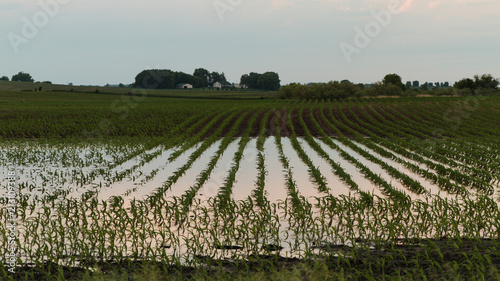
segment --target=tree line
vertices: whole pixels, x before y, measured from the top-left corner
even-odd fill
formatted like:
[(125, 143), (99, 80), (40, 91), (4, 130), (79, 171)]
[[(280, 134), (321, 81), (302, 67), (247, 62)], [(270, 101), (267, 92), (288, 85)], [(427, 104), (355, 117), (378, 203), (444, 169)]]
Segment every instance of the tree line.
[[(133, 84), (133, 87), (150, 89), (174, 89), (179, 84), (190, 83), (193, 87), (198, 88), (213, 87), (216, 82), (224, 83), (228, 83), (224, 73), (215, 72), (211, 72), (203, 68), (198, 68), (191, 74), (164, 69), (156, 69), (144, 70), (137, 75)], [(272, 72), (268, 72), (261, 74), (252, 72), (249, 74), (245, 74), (240, 78), (240, 83), (250, 89), (265, 90), (277, 91), (280, 87), (280, 81), (278, 73)]]
[(11, 80), (6, 76), (2, 76), (0, 79), (0, 81), (8, 81), (27, 82), (33, 82), (35, 81), (29, 73), (20, 72), (17, 74), (13, 75)]
[(224, 73), (212, 72), (202, 68), (197, 68), (192, 75), (187, 73), (174, 71), (166, 69), (155, 69), (145, 70), (141, 72), (135, 77), (135, 81), (132, 85), (133, 87), (151, 89), (175, 89), (177, 84), (188, 83), (197, 88), (212, 87), (215, 82), (227, 82), (227, 80)]
[(240, 84), (245, 85), (251, 89), (265, 90), (274, 91), (278, 91), (280, 88), (280, 81), (278, 73), (274, 72), (266, 72), (262, 74), (251, 72), (252, 73), (242, 75), (240, 80)]
[(477, 75), (472, 79), (465, 78), (457, 82), (451, 87), (427, 87), (427, 83), (423, 87), (413, 88), (403, 84), (400, 76), (396, 74), (388, 74), (380, 81), (368, 86), (361, 84), (354, 84), (347, 80), (340, 81), (331, 81), (327, 83), (302, 84), (296, 83), (292, 83), (281, 87), (279, 91), (278, 97), (284, 99), (342, 99), (350, 97), (377, 96), (415, 96), (425, 94), (439, 96), (487, 95), (494, 93), (498, 93), (499, 79), (496, 79), (489, 74)]

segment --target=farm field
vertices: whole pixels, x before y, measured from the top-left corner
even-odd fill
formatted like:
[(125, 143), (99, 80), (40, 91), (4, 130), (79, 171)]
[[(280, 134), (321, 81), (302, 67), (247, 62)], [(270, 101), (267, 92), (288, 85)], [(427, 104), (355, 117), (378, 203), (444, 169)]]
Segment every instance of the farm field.
[[(149, 95), (103, 93), (47, 92), (36, 93), (1, 92), (0, 97), (0, 157), (3, 187), (8, 185), (11, 171), (16, 174), (17, 237), (16, 246), (20, 268), (14, 277), (6, 272), (9, 250), (1, 250), (2, 277), (37, 279), (46, 274), (78, 280), (99, 268), (104, 271), (113, 265), (132, 266), (152, 261), (162, 275), (174, 269), (201, 268), (202, 273), (217, 269), (230, 276), (242, 270), (277, 270), (299, 261), (322, 261), (333, 272), (360, 279), (370, 276), (421, 276), (453, 274), (462, 278), (472, 277), (497, 278), (500, 265), (498, 241), (500, 230), (500, 97), (394, 98), (356, 99), (341, 101), (288, 101), (262, 97), (262, 93), (232, 94), (227, 98), (209, 99), (209, 94), (202, 92), (184, 99), (169, 92)], [(0, 216), (2, 222), (9, 221), (8, 198), (2, 196)], [(2, 227), (0, 249), (9, 249), (9, 230)]]

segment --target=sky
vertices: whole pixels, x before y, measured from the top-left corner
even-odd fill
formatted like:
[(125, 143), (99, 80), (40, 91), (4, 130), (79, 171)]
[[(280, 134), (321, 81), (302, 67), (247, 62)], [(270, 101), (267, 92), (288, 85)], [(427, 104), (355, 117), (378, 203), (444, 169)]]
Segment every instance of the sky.
[(251, 72), (275, 71), (279, 74), (282, 85), (293, 82), (304, 83), (347, 79), (356, 83), (370, 83), (382, 80), (387, 73), (398, 73), (404, 81), (436, 82), (455, 81), (478, 74), (490, 74), (500, 78), (500, 1), (496, 0), (241, 0), (39, 0), (0, 0), (0, 75), (9, 77), (21, 71), (30, 73), (36, 81), (51, 81), (58, 84), (93, 85), (132, 83), (139, 72), (146, 69), (168, 69), (190, 73), (199, 68), (225, 73), (228, 81), (238, 83), (242, 75)]

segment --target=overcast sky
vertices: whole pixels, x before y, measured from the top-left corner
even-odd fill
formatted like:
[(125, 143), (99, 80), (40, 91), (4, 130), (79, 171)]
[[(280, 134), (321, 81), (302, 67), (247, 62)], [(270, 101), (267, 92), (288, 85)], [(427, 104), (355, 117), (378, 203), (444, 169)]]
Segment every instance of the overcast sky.
[(224, 72), (230, 82), (238, 82), (243, 73), (274, 71), (279, 73), (282, 83), (298, 82), (303, 83), (347, 79), (357, 83), (379, 82), (385, 74), (394, 73), (401, 75), (404, 81), (453, 82), (462, 78), (485, 73), (500, 77), (500, 0), (261, 0), (40, 0), (0, 0), (0, 76), (11, 76), (20, 71), (29, 72), (37, 82), (48, 80), (58, 83), (91, 84), (95, 85), (131, 83), (139, 72), (145, 69), (158, 68), (193, 73), (195, 68), (205, 68), (211, 71)]

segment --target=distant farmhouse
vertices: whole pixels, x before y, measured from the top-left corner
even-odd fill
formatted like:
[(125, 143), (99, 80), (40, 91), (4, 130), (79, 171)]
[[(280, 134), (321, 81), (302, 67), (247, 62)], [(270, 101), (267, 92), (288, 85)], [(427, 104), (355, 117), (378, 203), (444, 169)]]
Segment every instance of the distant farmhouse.
[(213, 85), (214, 88), (220, 88), (218, 89), (225, 88), (233, 88), (233, 84), (229, 83), (230, 82), (226, 82), (222, 81), (224, 82), (215, 82)]
[(177, 84), (176, 88), (179, 89), (192, 89), (193, 87), (193, 85), (187, 83), (183, 83), (181, 84)]
[(215, 82), (213, 85), (214, 88), (220, 88), (218, 89), (225, 88), (239, 88), (237, 89), (245, 88), (249, 88), (246, 85), (238, 83), (232, 83), (232, 84), (228, 82)]

